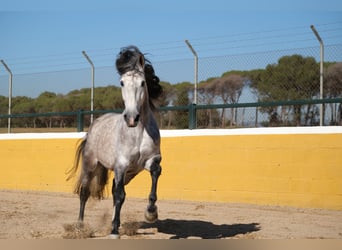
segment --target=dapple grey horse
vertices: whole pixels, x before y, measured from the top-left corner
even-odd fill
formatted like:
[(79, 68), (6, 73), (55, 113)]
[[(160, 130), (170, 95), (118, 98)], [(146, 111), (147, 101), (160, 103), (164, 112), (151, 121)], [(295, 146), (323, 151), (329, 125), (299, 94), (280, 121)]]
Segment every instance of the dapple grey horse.
[(145, 217), (148, 222), (155, 222), (158, 217), (156, 202), (157, 198), (157, 184), (161, 171), (160, 133), (153, 112), (153, 100), (158, 98), (162, 92), (162, 88), (151, 64), (135, 46), (129, 46), (121, 50), (116, 59), (116, 67), (120, 76), (120, 82), (125, 109), (122, 114), (108, 113), (95, 120), (91, 125), (86, 136), (80, 144), (77, 150), (74, 165), (70, 172), (70, 177), (76, 174), (80, 159), (82, 167), (74, 192), (80, 195), (80, 201), (79, 222), (83, 223), (85, 206), (89, 196), (102, 198), (108, 175), (108, 170), (114, 171), (112, 191), (114, 207), (111, 236), (119, 239), (120, 211), (125, 199), (125, 187), (138, 173), (144, 169), (149, 171), (152, 179), (151, 191), (149, 195), (149, 203), (145, 212)]

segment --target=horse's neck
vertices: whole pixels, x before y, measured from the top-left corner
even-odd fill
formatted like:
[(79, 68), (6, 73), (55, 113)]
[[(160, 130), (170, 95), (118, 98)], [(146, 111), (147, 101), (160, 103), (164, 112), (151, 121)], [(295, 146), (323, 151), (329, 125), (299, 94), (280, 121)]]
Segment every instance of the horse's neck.
[(151, 108), (149, 104), (149, 102), (147, 102), (146, 106), (143, 107), (144, 111), (143, 109), (141, 123), (142, 127), (147, 133), (154, 141), (158, 140), (160, 136), (159, 133), (159, 129), (155, 118)]
[(149, 124), (152, 122), (150, 121), (155, 119), (154, 118), (152, 110), (151, 110), (150, 107), (149, 107), (145, 109), (141, 115), (141, 120), (142, 124), (144, 127), (149, 126)]
[(152, 110), (151, 109), (148, 98), (148, 93), (146, 98), (145, 99), (142, 106), (141, 115), (143, 125), (146, 126), (149, 124), (151, 119), (154, 119)]

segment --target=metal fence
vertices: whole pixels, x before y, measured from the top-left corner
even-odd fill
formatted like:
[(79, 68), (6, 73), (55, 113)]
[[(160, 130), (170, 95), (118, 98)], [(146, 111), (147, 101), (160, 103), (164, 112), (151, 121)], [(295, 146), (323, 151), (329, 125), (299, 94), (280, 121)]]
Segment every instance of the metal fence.
[[(165, 93), (157, 117), (160, 127), (164, 129), (191, 128), (222, 128), (272, 126), (299, 126), (319, 125), (320, 113), (320, 104), (324, 107), (322, 115), (323, 119), (323, 125), (342, 125), (342, 44), (324, 46), (324, 85), (323, 100), (319, 100), (320, 83), (319, 58), (320, 52), (319, 47), (310, 47), (287, 50), (267, 51), (255, 53), (199, 58), (198, 65), (198, 78), (197, 105), (193, 105), (194, 93), (194, 62), (193, 58), (169, 61), (152, 62), (156, 72), (164, 84)], [(12, 115), (8, 116), (8, 76), (5, 71), (0, 71), (0, 127), (4, 128), (8, 127), (8, 118), (12, 118), (11, 122), (12, 128), (21, 127), (33, 128), (42, 127), (70, 127), (74, 128), (78, 127), (77, 113), (85, 109), (83, 126), (88, 127), (90, 120), (90, 102), (91, 72), (90, 68), (23, 74), (17, 74), (13, 71), (12, 107)], [(95, 116), (102, 114), (106, 110), (121, 109), (121, 98), (117, 89), (104, 86), (118, 86), (118, 77), (113, 66), (95, 68), (95, 87), (103, 87), (103, 91), (95, 92), (94, 101)], [(43, 98), (49, 96), (49, 101)]]
[[(168, 106), (159, 108), (155, 113), (160, 129), (170, 129), (181, 128), (185, 129), (208, 128), (216, 128), (224, 126), (225, 128), (240, 127), (279, 126), (291, 126), (291, 124), (279, 124), (275, 118), (267, 122), (260, 122), (260, 110), (264, 108), (284, 107), (312, 105), (334, 105), (342, 103), (342, 98), (336, 98), (332, 99), (319, 99), (275, 102), (238, 103), (234, 104), (223, 104), (201, 105), (190, 104), (186, 106)], [(90, 124), (92, 115), (96, 117), (106, 113), (120, 113), (123, 111), (118, 109), (116, 110), (105, 110), (87, 111), (81, 110), (73, 112), (61, 112), (10, 114), (0, 114), (0, 122), (5, 121), (10, 118), (13, 124), (28, 124), (41, 123), (46, 125), (36, 127), (24, 126), (16, 126), (16, 132), (39, 131), (46, 131), (47, 128), (49, 132), (56, 131), (75, 131), (80, 132), (85, 131)], [(204, 116), (210, 113), (214, 113), (218, 110), (225, 110), (227, 109), (243, 112), (238, 124), (222, 125), (222, 121), (218, 118), (211, 118), (207, 120), (198, 119), (200, 115)], [(251, 112), (255, 112), (254, 120), (247, 120), (244, 116), (246, 110), (250, 110)], [(70, 126), (66, 127), (60, 125), (62, 120), (67, 120), (71, 121)], [(318, 120), (316, 123), (306, 124), (308, 126), (313, 126), (318, 125)], [(340, 118), (340, 123), (335, 125), (342, 125)]]

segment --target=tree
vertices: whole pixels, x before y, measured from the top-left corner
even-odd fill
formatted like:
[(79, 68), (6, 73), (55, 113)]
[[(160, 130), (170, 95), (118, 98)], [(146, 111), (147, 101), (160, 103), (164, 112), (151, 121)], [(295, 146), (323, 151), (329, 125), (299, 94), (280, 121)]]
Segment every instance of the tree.
[[(176, 99), (174, 102), (174, 106), (187, 106), (190, 104), (189, 95), (189, 90), (191, 89), (192, 85), (191, 83), (187, 82), (184, 82), (174, 85), (176, 95)], [(182, 129), (188, 128), (188, 112), (186, 111), (181, 110), (175, 112), (175, 120), (174, 122), (177, 128)]]
[[(53, 112), (53, 108), (56, 100), (57, 95), (55, 93), (51, 92), (44, 92), (38, 96), (35, 100), (35, 109), (37, 113), (42, 113)], [(48, 117), (41, 117), (40, 119), (45, 126), (51, 128), (52, 126), (52, 117), (50, 116)]]
[[(260, 101), (276, 101), (293, 100), (310, 99), (317, 96), (319, 92), (319, 69), (318, 65), (313, 57), (304, 57), (300, 55), (293, 55), (291, 56), (285, 56), (280, 58), (277, 64), (268, 65), (264, 71), (260, 74), (256, 74), (254, 80), (255, 81), (251, 86), (257, 89)], [(298, 125), (300, 125), (301, 119), (302, 105), (294, 105), (293, 110), (293, 122)], [(283, 122), (288, 115), (290, 108), (282, 107), (280, 118)], [(306, 124), (308, 119), (310, 116), (308, 114), (312, 113), (312, 105), (307, 105), (305, 120)], [(268, 110), (270, 117), (275, 111), (273, 108)]]
[[(209, 105), (214, 104), (216, 96), (215, 81), (217, 79), (213, 78), (215, 79), (210, 79), (205, 82), (200, 83), (198, 89), (199, 98), (200, 102)], [(209, 127), (210, 128), (214, 126), (213, 111), (212, 109), (208, 109), (206, 110), (199, 110), (197, 118), (198, 118), (198, 123), (205, 127)]]
[(85, 110), (90, 110), (90, 88), (85, 88), (78, 90), (74, 90), (68, 93), (67, 95), (70, 100), (71, 108), (72, 111)]
[[(159, 107), (163, 107), (168, 106), (172, 103), (175, 98), (175, 92), (176, 92), (172, 85), (168, 82), (163, 82), (163, 81), (159, 83), (162, 87), (162, 95), (157, 99), (159, 100), (155, 101), (154, 100), (155, 106)], [(171, 126), (172, 121), (173, 117), (173, 112), (169, 111), (160, 111), (154, 113), (158, 122), (159, 122), (159, 127), (162, 128), (165, 126), (168, 128), (172, 127)]]
[[(240, 96), (241, 96), (244, 85), (244, 79), (242, 76), (235, 74), (227, 74), (222, 77), (215, 80), (213, 83), (215, 87), (215, 91), (216, 95), (220, 97), (225, 105), (229, 103), (232, 104), (238, 103)], [(231, 112), (230, 123), (231, 126), (236, 123), (236, 110), (235, 108), (231, 108)], [(221, 126), (224, 127), (225, 125), (225, 109), (222, 110), (221, 119)]]
[(329, 66), (326, 72), (325, 81), (326, 81), (325, 88), (326, 96), (329, 98), (334, 98), (341, 97), (342, 95), (342, 62), (338, 62), (340, 63), (336, 63)]
[[(0, 114), (7, 114), (8, 112), (8, 98), (4, 96), (0, 96)], [(5, 119), (0, 119), (0, 125), (3, 126), (7, 125), (7, 118)]]
[[(12, 110), (11, 110), (13, 114), (36, 113), (35, 112), (35, 106), (32, 98), (31, 98), (24, 96), (18, 96), (13, 98), (12, 103)], [(32, 123), (32, 118), (19, 118), (21, 119), (16, 119), (13, 121), (12, 119), (13, 125), (15, 125), (21, 127), (31, 127), (31, 126), (35, 127), (35, 124), (36, 118), (34, 118)]]
[(94, 93), (94, 109), (99, 110), (124, 109), (123, 104), (121, 92), (120, 88), (115, 86), (108, 86), (106, 87), (99, 87), (95, 88)]
[(162, 93), (160, 97), (156, 100), (155, 100), (154, 104), (158, 107), (167, 106), (171, 103), (174, 98), (174, 93), (172, 85), (168, 82), (161, 81), (160, 84), (162, 88)]
[[(54, 103), (53, 112), (70, 112), (71, 108), (70, 102), (68, 97), (60, 94), (56, 96), (56, 99)], [(75, 123), (75, 118), (71, 116), (67, 116), (59, 115), (57, 116), (54, 117), (54, 118), (61, 128), (64, 127), (68, 127)]]
[[(335, 98), (342, 97), (342, 62), (338, 62), (340, 63), (336, 63), (329, 66), (326, 72), (324, 90), (325, 96), (329, 98)], [(332, 125), (341, 123), (342, 115), (342, 104), (332, 103), (330, 104), (331, 110), (331, 115), (330, 124), (333, 124)]]

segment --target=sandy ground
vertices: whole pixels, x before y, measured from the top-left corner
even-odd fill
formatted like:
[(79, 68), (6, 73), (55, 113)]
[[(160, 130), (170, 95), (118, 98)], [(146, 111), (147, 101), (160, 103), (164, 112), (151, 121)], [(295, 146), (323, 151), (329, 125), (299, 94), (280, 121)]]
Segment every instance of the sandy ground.
[[(198, 238), (207, 239), (227, 238), (244, 239), (308, 239), (325, 238), (342, 239), (342, 211), (266, 206), (261, 206), (242, 204), (160, 200), (157, 202), (159, 213), (159, 220), (152, 224), (144, 223), (144, 210), (147, 205), (147, 200), (127, 197), (122, 209), (121, 220), (122, 224), (120, 234), (122, 239), (176, 239), (183, 238), (194, 239)], [(71, 194), (57, 193), (0, 190), (0, 239), (92, 238), (97, 239), (107, 238), (110, 232), (112, 211), (112, 199), (110, 198), (100, 201), (90, 200), (87, 205), (85, 213), (85, 223), (82, 228), (76, 223), (78, 214), (79, 204), (78, 197)]]

